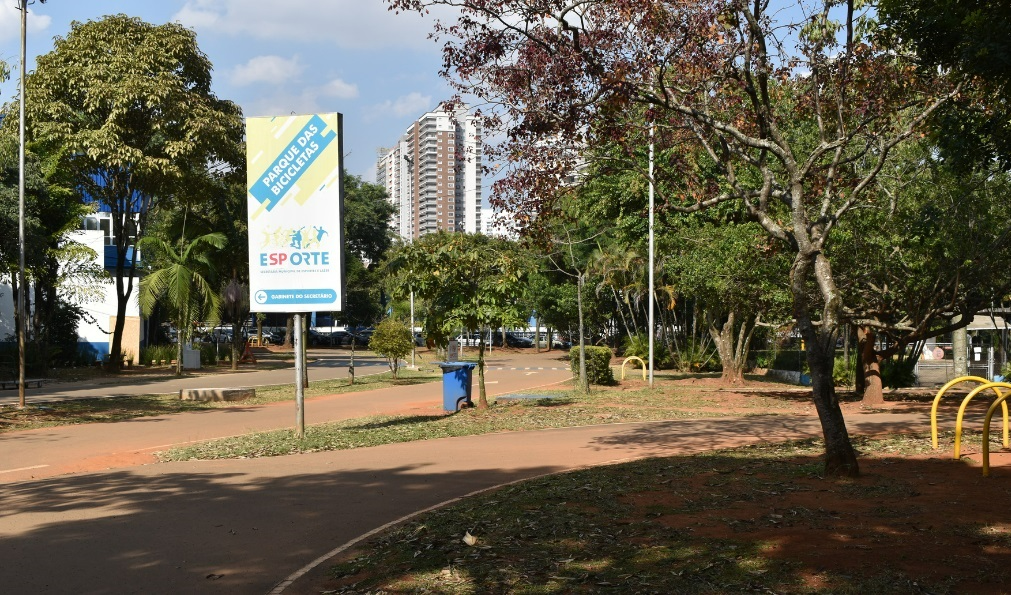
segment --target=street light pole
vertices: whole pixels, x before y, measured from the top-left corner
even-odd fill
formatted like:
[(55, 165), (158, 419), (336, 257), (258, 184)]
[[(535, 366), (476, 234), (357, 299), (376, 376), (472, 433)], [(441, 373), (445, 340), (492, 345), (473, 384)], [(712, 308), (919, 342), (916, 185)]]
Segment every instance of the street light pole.
[(416, 355), (416, 342), (414, 332), (415, 334), (415, 321), (414, 298), (413, 286), (410, 295), (410, 306), (411, 328), (412, 352), (412, 358), (411, 367), (416, 369), (416, 363), (415, 359)]
[(19, 129), (19, 258), (17, 302), (17, 332), (19, 368), (18, 373), (18, 406), (23, 409), (25, 405), (25, 370), (26, 364), (25, 349), (26, 319), (25, 296), (25, 102), (27, 6), (30, 0), (20, 0), (19, 5), (21, 20), (20, 54)]
[(648, 346), (649, 356), (649, 387), (653, 389), (654, 379), (654, 339), (655, 335), (654, 306), (654, 261), (655, 257), (654, 250), (654, 197), (655, 193), (654, 172), (654, 125), (651, 124), (649, 132), (649, 162), (648, 166), (649, 180), (648, 237), (649, 294), (648, 298), (649, 308), (648, 324), (649, 330)]

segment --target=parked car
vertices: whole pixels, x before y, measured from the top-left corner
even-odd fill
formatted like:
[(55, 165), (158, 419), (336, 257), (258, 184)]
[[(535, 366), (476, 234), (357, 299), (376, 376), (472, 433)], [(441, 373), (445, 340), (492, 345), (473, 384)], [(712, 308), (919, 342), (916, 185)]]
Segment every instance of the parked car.
[(425, 347), (427, 344), (426, 338), (423, 334), (419, 332), (414, 332), (414, 342), (415, 346), (420, 347)]
[[(533, 339), (516, 334), (508, 331), (505, 335), (505, 344), (509, 347), (516, 347), (520, 348), (533, 347)], [(494, 332), (492, 335), (492, 346), (502, 346), (502, 332)]]
[(357, 330), (351, 333), (349, 338), (348, 345), (353, 341), (356, 346), (361, 347), (367, 346), (371, 337), (374, 332), (374, 328), (366, 328)]
[(339, 343), (334, 343), (334, 338), (333, 333), (326, 331), (322, 331), (314, 329), (308, 329), (307, 335), (309, 345), (314, 347), (323, 346), (330, 346), (339, 345)]
[(460, 346), (469, 347), (475, 347), (480, 344), (481, 334), (479, 333), (465, 333), (458, 336), (453, 339), (458, 342)]

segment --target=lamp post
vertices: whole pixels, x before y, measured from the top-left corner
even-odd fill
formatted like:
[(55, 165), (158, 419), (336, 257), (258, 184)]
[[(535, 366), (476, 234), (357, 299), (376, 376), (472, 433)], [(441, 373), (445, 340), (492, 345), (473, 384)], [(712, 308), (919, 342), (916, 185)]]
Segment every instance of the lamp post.
[(411, 329), (412, 353), (412, 358), (411, 367), (416, 369), (416, 364), (415, 360), (416, 354), (416, 346), (417, 346), (414, 333), (415, 324), (414, 309), (414, 291), (412, 285), (410, 296), (410, 307)]
[(649, 307), (648, 323), (649, 329), (648, 346), (649, 387), (653, 389), (654, 379), (654, 342), (655, 332), (654, 309), (654, 199), (655, 192), (654, 171), (654, 127), (652, 123), (649, 130), (649, 162), (648, 167), (649, 183), (648, 232), (649, 295), (648, 300)]
[(18, 240), (19, 258), (17, 302), (17, 312), (16, 316), (18, 349), (18, 407), (23, 409), (25, 405), (25, 339), (26, 329), (25, 288), (25, 110), (26, 50), (27, 7), (31, 0), (19, 0), (18, 7), (21, 13), (20, 17), (21, 33), (20, 39), (19, 128), (19, 236)]

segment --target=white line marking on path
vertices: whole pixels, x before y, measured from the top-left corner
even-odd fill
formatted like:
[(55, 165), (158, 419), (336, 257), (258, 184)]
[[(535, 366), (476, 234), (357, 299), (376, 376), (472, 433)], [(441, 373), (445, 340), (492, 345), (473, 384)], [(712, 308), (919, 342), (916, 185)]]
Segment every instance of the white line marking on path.
[(41, 464), (43, 465), (38, 465), (6, 470), (0, 470), (0, 474), (6, 473), (10, 473), (29, 470), (44, 468), (50, 466), (46, 464)]

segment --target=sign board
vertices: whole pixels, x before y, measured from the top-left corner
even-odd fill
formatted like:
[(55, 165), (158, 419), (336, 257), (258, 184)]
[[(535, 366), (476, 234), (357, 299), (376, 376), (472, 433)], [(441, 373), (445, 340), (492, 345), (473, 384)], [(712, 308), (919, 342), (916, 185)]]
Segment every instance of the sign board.
[(249, 118), (246, 122), (248, 230), (250, 277), (250, 311), (283, 313), (342, 310), (345, 302), (343, 256), (342, 115), (338, 113)]
[(460, 345), (458, 341), (454, 340), (449, 340), (447, 347), (447, 356), (446, 358), (447, 362), (457, 362), (459, 359), (460, 349)]

